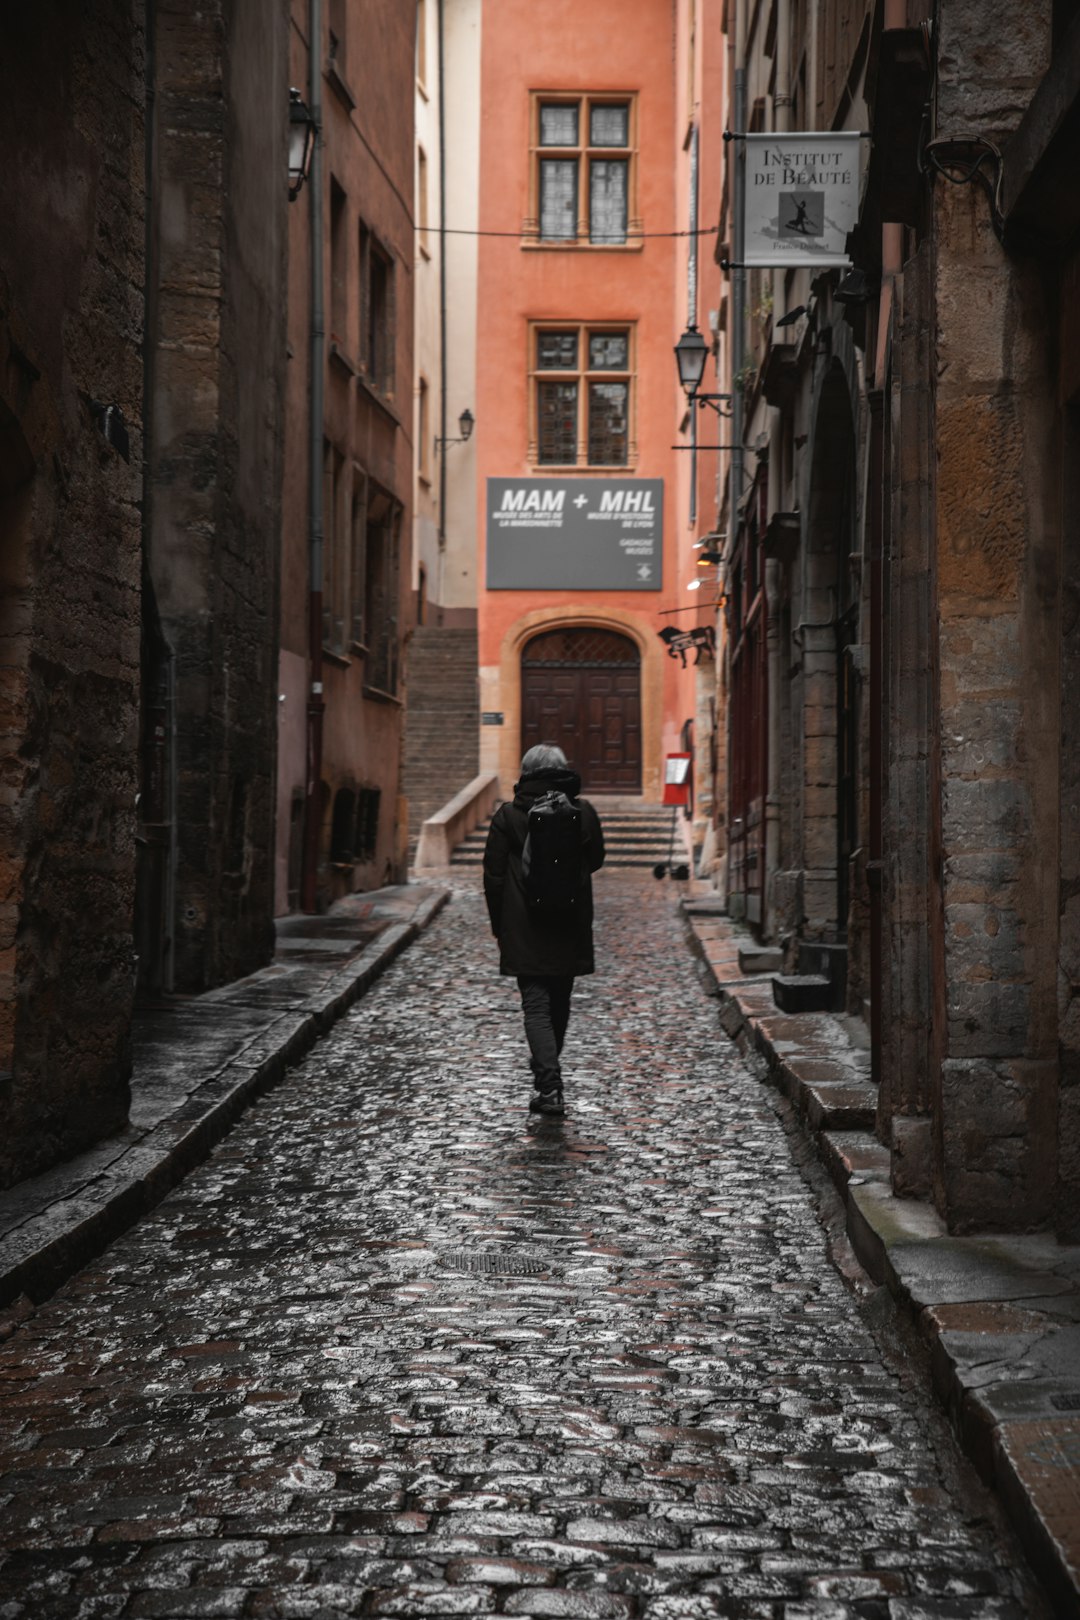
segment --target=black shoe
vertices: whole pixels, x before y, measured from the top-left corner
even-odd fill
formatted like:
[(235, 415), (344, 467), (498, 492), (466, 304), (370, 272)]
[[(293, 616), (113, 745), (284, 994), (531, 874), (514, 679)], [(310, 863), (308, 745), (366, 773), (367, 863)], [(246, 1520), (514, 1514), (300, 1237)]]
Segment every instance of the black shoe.
[(565, 1110), (562, 1087), (556, 1087), (546, 1091), (535, 1090), (530, 1098), (529, 1107), (529, 1112), (551, 1116), (560, 1117), (565, 1114)]

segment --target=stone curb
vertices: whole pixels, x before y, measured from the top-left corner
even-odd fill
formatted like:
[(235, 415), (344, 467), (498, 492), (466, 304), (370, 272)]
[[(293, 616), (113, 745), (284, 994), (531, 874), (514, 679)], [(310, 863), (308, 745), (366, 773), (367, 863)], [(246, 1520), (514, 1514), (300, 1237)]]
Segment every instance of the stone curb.
[(719, 1023), (733, 1043), (763, 1059), (772, 1082), (789, 1098), (845, 1203), (847, 1234), (863, 1268), (912, 1318), (929, 1347), (933, 1385), (965, 1450), (1002, 1501), (1031, 1562), (1050, 1595), (1056, 1616), (1080, 1620), (1080, 1247), (1059, 1245), (1045, 1235), (953, 1237), (932, 1206), (892, 1194), (888, 1151), (873, 1136), (876, 1095), (865, 1053), (854, 1045), (843, 1020), (826, 1013), (786, 1015), (774, 1007), (770, 975), (743, 975), (737, 949), (754, 945), (721, 912), (715, 897), (698, 896), (681, 902), (689, 939), (708, 970), (719, 1004)]
[(327, 980), (318, 993), (270, 1019), (263, 1031), (237, 1056), (210, 1075), (173, 1116), (166, 1118), (120, 1153), (74, 1197), (51, 1203), (0, 1242), (0, 1337), (2, 1341), (65, 1281), (159, 1203), (220, 1142), (252, 1101), (277, 1085), (398, 956), (423, 932), (450, 898), (450, 891), (442, 888), (423, 901), (410, 921), (387, 926), (357, 957)]

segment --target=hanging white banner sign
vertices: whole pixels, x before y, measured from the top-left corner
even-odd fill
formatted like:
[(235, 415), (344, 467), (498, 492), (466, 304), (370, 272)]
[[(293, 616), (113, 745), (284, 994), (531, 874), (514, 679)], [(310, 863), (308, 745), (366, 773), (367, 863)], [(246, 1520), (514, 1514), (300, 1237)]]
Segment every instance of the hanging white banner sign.
[(744, 262), (748, 267), (849, 266), (845, 240), (857, 222), (860, 188), (861, 136), (857, 133), (811, 133), (751, 134), (745, 135), (745, 211)]

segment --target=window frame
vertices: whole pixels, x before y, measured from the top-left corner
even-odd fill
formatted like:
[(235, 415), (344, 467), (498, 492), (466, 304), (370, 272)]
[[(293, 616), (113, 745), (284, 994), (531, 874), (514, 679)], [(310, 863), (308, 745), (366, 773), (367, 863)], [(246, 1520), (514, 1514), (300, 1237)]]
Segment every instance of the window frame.
[(329, 237), (329, 256), (330, 285), (328, 333), (329, 340), (347, 354), (350, 348), (350, 299), (349, 295), (350, 261), (348, 236), (350, 213), (347, 192), (335, 174), (330, 174)]
[(366, 555), (368, 483), (367, 477), (359, 463), (354, 460), (352, 467), (352, 495), (349, 511), (349, 582), (348, 605), (349, 629), (349, 654), (364, 655), (367, 651)]
[[(361, 217), (358, 221), (360, 302), (359, 315), (358, 372), (364, 384), (381, 400), (391, 402), (395, 399), (398, 381), (397, 370), (397, 258), (373, 228)], [(374, 268), (377, 264), (382, 267), (384, 300), (383, 344), (382, 353), (376, 353), (376, 366), (371, 365), (371, 324), (375, 305)]]
[(433, 437), (431, 431), (431, 392), (429, 380), (426, 374), (422, 371), (418, 373), (417, 386), (417, 398), (416, 455), (418, 480), (428, 489), (432, 486), (432, 469)]
[(417, 237), (419, 252), (426, 259), (431, 259), (429, 207), (429, 174), (427, 153), (424, 144), (417, 142)]
[(364, 696), (400, 702), (401, 652), (399, 633), (402, 612), (401, 591), (402, 540), (404, 507), (389, 491), (369, 480), (365, 520), (365, 577), (364, 581), (365, 649), (366, 656), (363, 686)]
[[(637, 422), (637, 328), (634, 320), (560, 320), (547, 318), (527, 322), (528, 362), (528, 461), (531, 469), (539, 473), (591, 474), (628, 473), (638, 465)], [(626, 382), (628, 386), (627, 407), (626, 460), (621, 462), (589, 462), (589, 383), (604, 381)], [(576, 459), (572, 462), (546, 462), (540, 460), (540, 384), (546, 381), (571, 380), (578, 384), (578, 404), (576, 434)], [(574, 371), (539, 367), (539, 337), (542, 332), (577, 332), (577, 365)], [(588, 364), (588, 340), (592, 334), (627, 333), (627, 367), (623, 369), (593, 369)]]
[[(639, 252), (643, 246), (641, 220), (638, 201), (639, 108), (637, 91), (535, 91), (530, 92), (529, 129), (529, 215), (523, 222), (522, 247), (539, 251)], [(625, 242), (595, 242), (591, 240), (591, 167), (594, 160), (601, 161), (624, 158), (627, 164), (627, 205), (626, 238)], [(545, 156), (577, 161), (576, 238), (541, 238), (541, 164)], [(589, 141), (592, 107), (608, 105), (627, 106), (627, 143), (625, 147), (592, 146)], [(578, 110), (578, 140), (575, 146), (542, 146), (540, 142), (542, 106), (575, 106)]]
[(351, 511), (351, 491), (346, 454), (332, 438), (323, 437), (323, 457), (322, 644), (324, 652), (335, 659), (347, 660), (346, 615), (348, 611), (347, 596), (348, 592), (345, 529), (347, 511)]

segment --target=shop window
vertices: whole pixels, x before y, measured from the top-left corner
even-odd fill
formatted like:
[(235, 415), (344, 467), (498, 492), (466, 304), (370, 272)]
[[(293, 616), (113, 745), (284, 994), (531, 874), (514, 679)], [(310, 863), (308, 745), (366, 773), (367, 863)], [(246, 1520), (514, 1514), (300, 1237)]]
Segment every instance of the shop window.
[(381, 791), (376, 788), (360, 788), (357, 801), (355, 836), (356, 842), (356, 856), (359, 861), (368, 862), (376, 859)]
[(527, 233), (546, 245), (627, 246), (632, 235), (640, 235), (640, 222), (636, 216), (636, 98), (631, 95), (558, 96), (535, 94), (532, 99), (531, 216)]
[(628, 326), (559, 325), (535, 325), (530, 329), (531, 381), (530, 461), (537, 466), (561, 466), (626, 467), (634, 460), (631, 432), (634, 329)]
[(355, 840), (357, 795), (349, 789), (343, 788), (336, 793), (334, 800), (331, 829), (330, 861), (339, 865), (351, 865), (356, 858), (354, 847)]

